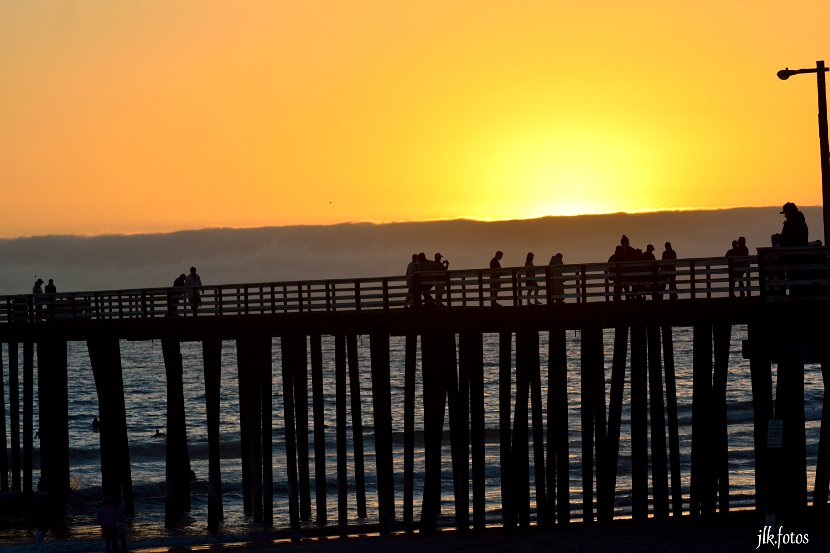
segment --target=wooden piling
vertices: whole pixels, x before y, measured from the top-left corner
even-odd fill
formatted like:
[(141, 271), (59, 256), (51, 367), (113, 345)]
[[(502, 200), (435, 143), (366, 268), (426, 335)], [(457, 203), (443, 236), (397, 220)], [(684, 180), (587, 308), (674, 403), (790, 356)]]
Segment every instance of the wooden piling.
[(323, 376), (322, 335), (314, 333), (310, 337), (312, 385), (314, 428), (314, 452), (316, 508), (316, 523), (324, 526), (327, 522), (327, 512), (326, 495), (327, 489), (326, 466), (326, 448)]
[(672, 517), (680, 517), (683, 513), (683, 503), (679, 448), (679, 429), (677, 405), (676, 384), (672, 328), (665, 324), (661, 329), (666, 389), (666, 409), (669, 440), (669, 453), (671, 480)]
[(549, 333), (548, 402), (547, 412), (548, 416), (547, 479), (549, 506), (549, 511), (551, 518), (555, 507), (557, 523), (561, 525), (569, 524), (570, 518), (568, 419), (567, 378), (567, 349), (565, 329), (552, 329)]
[(472, 462), (473, 526), (475, 530), (483, 530), (485, 526), (485, 442), (484, 384), (483, 375), (483, 335), (479, 332), (464, 332), (459, 335), (459, 382), (466, 380), (469, 384), (470, 418), (470, 435)]
[(182, 515), (190, 509), (190, 466), (187, 442), (183, 388), (183, 365), (179, 340), (168, 336), (161, 339), (167, 382), (166, 484), (165, 511), (165, 528), (175, 527)]
[(213, 531), (218, 529), (219, 521), (223, 520), (222, 484), (221, 479), (220, 452), (220, 402), (221, 380), (221, 361), (222, 341), (217, 338), (208, 338), (202, 341), (205, 391), (206, 420), (208, 431), (208, 456), (209, 460), (208, 479), (208, 530)]
[(530, 524), (529, 491), (529, 426), (528, 422), (530, 377), (532, 358), (531, 348), (528, 342), (528, 331), (521, 330), (516, 333), (516, 395), (515, 399), (511, 449), (511, 498), (514, 503), (514, 508), (518, 516), (519, 525), (523, 528), (528, 528)]
[[(31, 494), (31, 475), (32, 419), (30, 410), (28, 419), (26, 418), (27, 408), (25, 400), (28, 396), (31, 404), (32, 392), (32, 386), (31, 377), (28, 383), (29, 390), (25, 389), (27, 384), (25, 377), (23, 383), (23, 420), (20, 420), (21, 407), (19, 385), (19, 359), (18, 342), (12, 340), (8, 342), (9, 399), (9, 413), (11, 468), (11, 490)], [(21, 441), (20, 428), (21, 422), (23, 426), (22, 445)], [(27, 442), (29, 457), (26, 457), (26, 446)], [(21, 481), (21, 468), (23, 473), (23, 480)], [(25, 483), (28, 482), (28, 489)], [(28, 430), (26, 425), (28, 420)]]
[(86, 341), (99, 401), (101, 464), (103, 495), (118, 503), (123, 500), (125, 513), (132, 514), (134, 510), (124, 396), (119, 340), (115, 337), (100, 336)]
[(516, 503), (512, 495), (513, 486), (512, 481), (511, 422), (512, 386), (512, 332), (500, 332), (499, 337), (499, 402), (500, 458), (501, 494), (502, 502), (503, 526), (510, 531), (515, 526), (517, 514), (516, 509)]
[(631, 419), (632, 513), (634, 520), (645, 520), (648, 515), (648, 451), (647, 386), (647, 338), (645, 326), (637, 324), (631, 326), (631, 403), (630, 407)]
[(549, 507), (547, 498), (545, 456), (544, 431), (541, 378), (539, 350), (539, 332), (534, 330), (528, 335), (528, 360), (530, 364), (531, 423), (532, 429), (534, 457), (534, 475), (537, 517), (537, 523), (545, 525), (549, 524), (550, 518), (548, 511)]
[(243, 509), (244, 514), (249, 516), (253, 514), (253, 479), (251, 451), (251, 426), (255, 423), (251, 422), (251, 405), (255, 399), (251, 397), (251, 386), (249, 382), (251, 378), (250, 371), (246, 369), (249, 362), (247, 358), (248, 352), (246, 347), (242, 344), (240, 339), (236, 341), (239, 404), (241, 472)]
[(338, 511), (338, 524), (345, 527), (348, 523), (348, 502), (347, 446), (346, 381), (346, 339), (344, 335), (338, 334), (334, 336), (335, 346), (335, 388), (337, 469)]
[(289, 503), (289, 524), (292, 529), (300, 528), (300, 508), (297, 453), (297, 446), (294, 397), (294, 373), (292, 369), (296, 362), (297, 351), (290, 336), (283, 336), (281, 340), (282, 364), (282, 381), (283, 399), (284, 435), (286, 448)]
[(440, 511), (441, 487), (441, 447), (446, 401), (445, 378), (440, 374), (443, 367), (441, 362), (442, 348), (440, 335), (424, 334), (422, 338), (422, 368), (424, 423), (424, 486), (420, 524), (420, 533), (426, 535), (433, 533), (436, 528), (437, 517)]
[(771, 512), (770, 483), (771, 478), (769, 452), (767, 445), (768, 423), (772, 416), (772, 391), (771, 360), (769, 348), (769, 332), (763, 323), (749, 323), (748, 328), (748, 336), (750, 348), (750, 368), (753, 403), (754, 444), (755, 464), (755, 494), (756, 510), (760, 513), (765, 515)]
[[(33, 449), (34, 431), (33, 424), (34, 384), (33, 361), (33, 343), (25, 340), (24, 344), (23, 369), (23, 442), (22, 461), (23, 477), (22, 486), (24, 497), (29, 499), (33, 492)], [(18, 344), (13, 342), (13, 348), (9, 348), (9, 365), (17, 367), (18, 361)]]
[(459, 377), (456, 356), (456, 343), (454, 334), (444, 334), (440, 336), (441, 352), (440, 359), (441, 369), (440, 374), (444, 380), (442, 385), (446, 392), (450, 431), (451, 462), (452, 466), (456, 528), (460, 530), (468, 530), (469, 524), (469, 379)]
[(612, 376), (608, 415), (607, 444), (608, 460), (603, 469), (601, 477), (606, 479), (605, 493), (611, 495), (602, 500), (598, 507), (598, 520), (604, 524), (610, 523), (613, 518), (614, 508), (614, 497), (618, 465), (622, 410), (629, 331), (627, 326), (619, 326), (615, 328), (614, 347), (612, 362)]
[(308, 422), (309, 418), (308, 399), (308, 357), (306, 339), (303, 334), (292, 338), (292, 343), (295, 350), (292, 363), (296, 430), (300, 510), (300, 521), (305, 522), (311, 521), (310, 465), (309, 455)]
[(711, 457), (714, 480), (712, 487), (717, 489), (718, 507), (719, 512), (726, 514), (729, 510), (729, 476), (728, 453), (727, 404), (726, 396), (727, 388), (729, 354), (731, 338), (731, 324), (715, 324), (713, 328), (714, 356), (714, 366), (712, 390), (712, 428), (714, 435), (712, 440)]
[[(9, 484), (8, 443), (6, 431), (6, 419), (5, 415), (6, 411), (5, 396), (5, 385), (3, 375), (2, 340), (0, 343), (0, 457), (0, 488), (0, 492), (9, 492)], [(11, 371), (9, 371), (10, 376), (9, 380), (10, 396), (12, 392)], [(15, 407), (15, 412), (19, 413), (19, 407)], [(19, 476), (19, 468), (15, 473)], [(10, 412), (12, 410), (10, 401)]]
[(601, 328), (592, 326), (582, 330), (581, 351), (581, 385), (582, 457), (583, 501), (583, 524), (591, 524), (594, 520), (594, 467), (596, 459), (597, 487), (597, 498), (604, 498), (604, 480), (600, 477), (603, 473), (602, 468), (606, 462), (604, 444), (605, 440), (604, 377), (604, 366)]
[(260, 419), (258, 422), (260, 442), (259, 452), (261, 456), (261, 488), (262, 522), (264, 528), (273, 527), (274, 501), (273, 458), (273, 387), (272, 364), (272, 339), (269, 335), (256, 336), (254, 358), (257, 383), (257, 395)]
[(690, 509), (692, 516), (711, 515), (714, 511), (714, 496), (712, 492), (711, 456), (708, 432), (711, 422), (712, 350), (712, 325), (700, 323), (693, 326), (693, 384), (691, 468)]
[(791, 523), (798, 521), (800, 515), (806, 508), (807, 477), (806, 472), (806, 447), (804, 401), (804, 364), (798, 359), (794, 336), (787, 336), (778, 352), (779, 358), (777, 372), (775, 411), (776, 418), (781, 419), (783, 424), (782, 446), (779, 452), (779, 461), (776, 473), (776, 482), (778, 493), (776, 511), (781, 520)]
[(816, 465), (816, 470), (813, 495), (813, 508), (823, 513), (827, 509), (828, 491), (830, 484), (830, 414), (828, 410), (830, 406), (830, 363), (824, 355), (821, 361), (821, 367), (824, 390), (822, 405), (822, 417)]
[(388, 533), (395, 514), (394, 473), (392, 451), (392, 423), (391, 400), (389, 342), (389, 335), (385, 333), (375, 333), (370, 336), (370, 363), (372, 379), (373, 420), (378, 497), (379, 523), (381, 533)]
[(666, 520), (669, 515), (668, 480), (665, 415), (662, 380), (663, 376), (661, 353), (661, 328), (656, 325), (649, 325), (647, 329), (648, 353), (648, 362), (651, 450), (653, 517), (658, 520)]
[(350, 403), (352, 418), (353, 448), (355, 475), (355, 489), (358, 518), (367, 519), (365, 476), (363, 430), (357, 342), (357, 336), (351, 333), (347, 337), (347, 347), (349, 375)]
[(62, 525), (63, 518), (70, 491), (69, 453), (67, 343), (64, 339), (51, 336), (43, 338), (37, 342), (38, 358), (38, 382), (44, 382), (46, 388), (44, 396), (48, 405), (43, 416), (44, 403), (40, 403), (41, 411), (41, 433), (47, 427), (46, 453), (48, 492), (53, 524)]
[(415, 391), (417, 355), (417, 335), (409, 334), (405, 338), (404, 385), (404, 446), (403, 521), (407, 530), (411, 531), (413, 527), (414, 515), (414, 475)]

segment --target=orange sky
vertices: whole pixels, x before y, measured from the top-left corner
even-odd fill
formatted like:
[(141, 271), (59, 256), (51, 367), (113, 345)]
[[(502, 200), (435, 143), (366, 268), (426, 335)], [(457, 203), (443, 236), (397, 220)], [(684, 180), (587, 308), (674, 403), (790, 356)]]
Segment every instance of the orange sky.
[(457, 218), (505, 219), (557, 214), (770, 205), (791, 201), (811, 206), (821, 204), (815, 76), (803, 74), (783, 83), (774, 74), (783, 67), (808, 67), (830, 56), (827, 34), (830, 6), (826, 0), (777, 2), (556, 1), (552, 0), (290, 1), (38, 1), (0, 2), (0, 236), (155, 231), (189, 228)]

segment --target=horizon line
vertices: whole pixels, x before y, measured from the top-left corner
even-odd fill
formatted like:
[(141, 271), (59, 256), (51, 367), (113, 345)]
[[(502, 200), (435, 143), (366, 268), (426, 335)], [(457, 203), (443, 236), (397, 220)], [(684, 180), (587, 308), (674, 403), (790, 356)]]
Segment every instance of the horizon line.
[[(170, 235), (180, 233), (220, 230), (246, 230), (280, 228), (334, 227), (348, 225), (392, 225), (420, 223), (460, 222), (464, 221), (486, 223), (529, 221), (552, 218), (568, 218), (616, 215), (643, 215), (669, 213), (709, 212), (745, 209), (758, 209), (777, 208), (771, 205), (758, 206), (698, 207), (664, 208), (623, 211), (591, 212), (575, 214), (544, 214), (522, 218), (486, 218), (463, 215), (447, 218), (396, 220), (383, 221), (371, 220), (345, 221), (334, 223), (304, 223), (279, 225), (233, 226), (210, 226), (194, 228), (183, 228), (160, 230), (141, 230), (126, 232), (121, 232), (104, 230), (99, 232), (55, 233), (32, 235), (0, 236), (0, 241), (26, 240), (40, 238), (61, 237), (91, 238)], [(805, 205), (799, 208), (823, 207), (820, 205)]]

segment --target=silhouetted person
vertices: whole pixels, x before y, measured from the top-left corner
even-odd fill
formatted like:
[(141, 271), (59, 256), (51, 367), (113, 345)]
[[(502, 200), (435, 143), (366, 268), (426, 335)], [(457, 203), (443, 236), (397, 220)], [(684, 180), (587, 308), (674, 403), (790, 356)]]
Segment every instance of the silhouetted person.
[(656, 258), (653, 252), (654, 252), (655, 248), (652, 244), (648, 244), (646, 250), (647, 251), (642, 254), (642, 259), (654, 261)]
[[(635, 260), (640, 257), (630, 245), (629, 239), (624, 233), (620, 240), (620, 245), (616, 247), (614, 254), (610, 256), (608, 261), (614, 263), (626, 262)], [(630, 267), (622, 267), (618, 265), (613, 268), (614, 277), (615, 299), (619, 300), (624, 292), (628, 292), (631, 287), (627, 281), (630, 280), (624, 273), (632, 271)]]
[(786, 216), (781, 233), (772, 235), (772, 240), (773, 246), (789, 247), (806, 246), (808, 243), (808, 227), (804, 215), (793, 202), (787, 202), (780, 213)]
[(185, 287), (188, 293), (193, 315), (196, 316), (198, 308), (201, 302), (201, 290), (202, 284), (200, 276), (197, 273), (195, 267), (191, 267), (190, 271), (185, 280)]
[[(676, 274), (676, 264), (664, 264), (662, 267), (663, 276), (666, 283), (666, 287), (670, 292), (670, 299), (677, 299)], [(665, 260), (673, 261), (677, 259), (677, 255), (670, 242), (666, 242), (664, 251), (662, 254), (662, 260), (667, 261)]]
[(44, 290), (46, 294), (53, 294), (57, 293), (56, 286), (54, 283), (53, 279), (50, 278), (47, 284), (44, 289)]
[(42, 285), (44, 280), (37, 278), (33, 286), (32, 291), (33, 315), (35, 319), (39, 321), (41, 318), (41, 305), (43, 300), (42, 296), (43, 292)]
[(727, 258), (728, 266), (729, 285), (730, 291), (730, 297), (736, 297), (734, 292), (736, 273), (733, 259), (737, 254), (738, 243), (737, 240), (733, 240), (730, 249), (726, 252), (724, 257)]
[(620, 248), (614, 252), (617, 257), (616, 261), (621, 262), (639, 259), (639, 255), (634, 248), (630, 246), (629, 238), (624, 234), (623, 234), (620, 241)]
[(746, 245), (746, 238), (742, 236), (738, 238), (737, 243), (734, 249), (736, 259), (734, 261), (735, 277), (740, 297), (743, 297), (749, 294), (750, 281), (749, 280), (749, 260), (747, 259), (750, 254), (748, 247)]
[(165, 433), (163, 432), (158, 428), (157, 427), (154, 436), (155, 437), (164, 437), (165, 435)]
[(541, 303), (538, 298), (539, 294), (539, 286), (536, 278), (533, 260), (534, 260), (534, 255), (532, 252), (528, 252), (526, 257), (525, 266), (526, 267), (525, 274), (525, 285), (528, 297), (527, 298), (528, 304), (530, 304), (532, 296), (536, 305), (540, 305)]
[[(435, 299), (438, 305), (443, 305), (442, 303), (445, 286), (444, 282), (447, 277), (446, 273), (432, 276), (435, 282)], [(434, 253), (434, 260), (431, 265), (431, 270), (437, 272), (445, 273), (448, 269), (449, 261), (442, 259), (442, 254), (438, 253)]]
[(185, 291), (186, 275), (182, 272), (174, 281), (172, 286), (168, 291), (168, 312), (170, 316), (176, 316), (177, 314), (178, 306)]
[(563, 256), (563, 253), (557, 253), (551, 257), (549, 264), (549, 270), (551, 282), (551, 294), (555, 303), (564, 303)]
[(408, 264), (406, 269), (407, 295), (405, 302), (405, 307), (411, 307), (413, 303), (414, 286), (413, 279), (418, 267), (418, 254), (414, 252), (411, 256), (411, 260)]
[(432, 277), (426, 273), (432, 270), (432, 263), (426, 257), (425, 252), (420, 252), (417, 257), (417, 264), (415, 274), (416, 283), (420, 292), (420, 297), (416, 298), (419, 305), (422, 297), (423, 304), (429, 307), (434, 307), (435, 302), (430, 292), (433, 286)]
[(501, 269), (500, 261), (503, 257), (503, 251), (497, 251), (491, 260), (489, 266), (491, 270), (490, 275), (490, 288), (491, 306), (499, 306), (501, 305), (497, 302), (499, 293), (501, 286), (501, 277), (499, 269)]
[(97, 416), (94, 416), (91, 426), (93, 431), (98, 432), (100, 429), (100, 422)]

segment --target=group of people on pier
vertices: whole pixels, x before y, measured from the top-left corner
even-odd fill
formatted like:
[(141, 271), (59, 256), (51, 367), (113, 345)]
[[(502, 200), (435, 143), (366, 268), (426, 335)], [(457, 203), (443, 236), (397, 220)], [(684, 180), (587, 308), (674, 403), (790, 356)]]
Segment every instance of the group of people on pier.
[(168, 311), (171, 316), (176, 316), (178, 312), (178, 305), (185, 298), (190, 305), (193, 316), (196, 316), (201, 300), (201, 294), (202, 282), (195, 267), (190, 267), (189, 274), (182, 273), (174, 280), (173, 284), (168, 293)]

